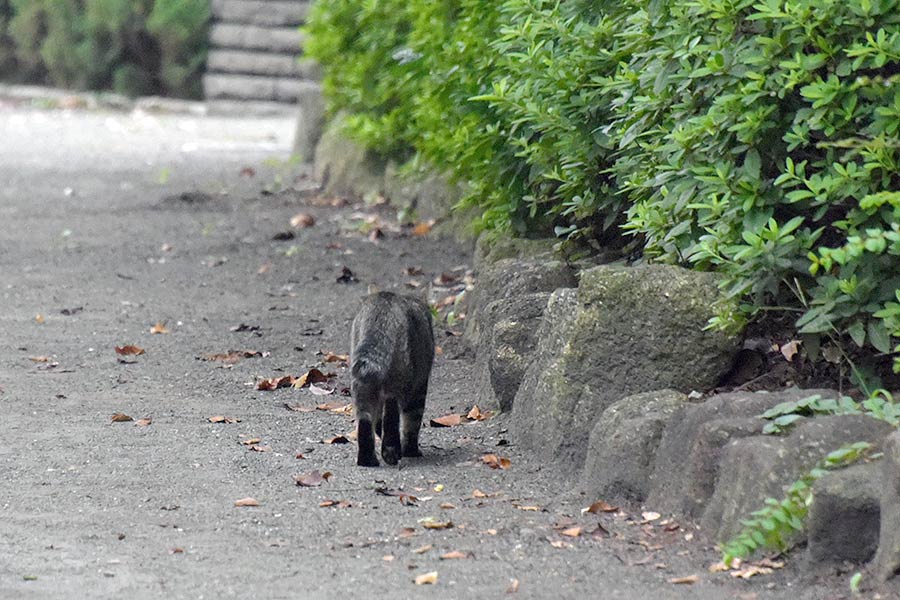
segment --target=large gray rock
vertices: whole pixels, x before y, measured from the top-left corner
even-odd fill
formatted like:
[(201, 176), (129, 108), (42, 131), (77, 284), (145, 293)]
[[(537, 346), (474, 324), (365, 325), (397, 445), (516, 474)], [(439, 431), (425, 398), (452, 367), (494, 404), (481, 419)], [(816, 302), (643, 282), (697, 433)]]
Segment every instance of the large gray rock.
[(874, 569), (878, 577), (884, 581), (900, 573), (900, 432), (895, 431), (886, 438), (883, 448), (884, 456), (881, 462), (882, 476), (880, 481), (881, 493), (881, 501), (880, 508), (881, 524), (878, 550), (874, 562)]
[(515, 298), (529, 294), (552, 291), (559, 288), (568, 288), (577, 286), (577, 276), (574, 268), (562, 261), (551, 258), (549, 254), (544, 253), (528, 258), (502, 258), (492, 262), (482, 261), (476, 264), (476, 285), (470, 296), (467, 313), (465, 338), (468, 343), (477, 347), (480, 343), (483, 326), (491, 327), (491, 322), (484, 323), (481, 314), (485, 307), (493, 302)]
[(298, 96), (298, 112), (293, 151), (295, 155), (300, 157), (304, 162), (313, 163), (315, 155), (315, 148), (322, 136), (325, 120), (325, 104), (320, 85), (308, 85), (303, 88)]
[(699, 519), (709, 499), (713, 495), (724, 448), (735, 439), (761, 434), (765, 421), (757, 417), (779, 403), (795, 401), (817, 394), (825, 398), (837, 398), (837, 392), (817, 389), (802, 390), (796, 388), (777, 392), (739, 392), (716, 395), (699, 404), (689, 405), (680, 409), (664, 432), (653, 467), (651, 479), (651, 490), (646, 503), (659, 511)]
[(478, 405), (492, 410), (509, 411), (512, 407), (514, 398), (535, 349), (544, 311), (550, 296), (549, 291), (526, 294), (489, 303), (481, 312), (482, 328), (483, 332), (476, 353), (476, 367), (480, 374)]
[(742, 526), (740, 521), (763, 506), (767, 497), (781, 499), (791, 484), (810, 470), (830, 452), (850, 443), (865, 441), (878, 445), (892, 429), (887, 423), (862, 415), (826, 416), (803, 420), (786, 436), (764, 435), (735, 440), (726, 447), (719, 470), (715, 492), (709, 501), (700, 521), (701, 527), (716, 541), (725, 541), (738, 533)]
[(685, 394), (670, 389), (633, 395), (617, 402), (606, 409), (591, 432), (582, 479), (582, 489), (594, 498), (643, 502), (648, 494), (652, 467), (664, 429), (676, 412), (690, 402)]
[(338, 115), (326, 124), (314, 152), (314, 176), (323, 186), (326, 194), (358, 198), (370, 193), (382, 192), (384, 188), (384, 176), (385, 162), (374, 156), (362, 146), (349, 138), (343, 131), (345, 119), (344, 115)]
[(874, 555), (878, 545), (880, 525), (880, 510), (882, 465), (877, 463), (855, 465), (829, 473), (815, 482), (812, 489), (813, 495), (807, 518), (808, 551), (814, 564), (849, 562), (860, 563), (867, 561)]
[(613, 403), (635, 393), (669, 388), (682, 392), (712, 388), (731, 365), (739, 339), (722, 332), (705, 329), (720, 297), (715, 276), (670, 266), (654, 265), (634, 267), (600, 266), (582, 272), (574, 303), (548, 312), (533, 363), (520, 386), (514, 402), (513, 425), (521, 443), (546, 461), (557, 461), (567, 472), (583, 467), (589, 435), (603, 411)]

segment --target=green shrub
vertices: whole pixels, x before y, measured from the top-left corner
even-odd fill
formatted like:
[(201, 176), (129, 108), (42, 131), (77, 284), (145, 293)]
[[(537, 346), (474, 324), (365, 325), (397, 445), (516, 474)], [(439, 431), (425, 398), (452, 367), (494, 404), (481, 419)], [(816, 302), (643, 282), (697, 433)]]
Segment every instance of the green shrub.
[(619, 184), (632, 201), (626, 229), (643, 237), (646, 255), (656, 260), (686, 263), (724, 273), (727, 295), (741, 302), (746, 316), (772, 305), (798, 311), (801, 333), (838, 336), (847, 332), (858, 345), (890, 352), (890, 332), (899, 333), (897, 307), (891, 303), (900, 284), (898, 217), (900, 213), (897, 124), (900, 108), (900, 3), (896, 0), (700, 0), (655, 3), (622, 34), (642, 47), (616, 81), (621, 91), (616, 127), (622, 154), (614, 167)]
[(9, 26), (10, 34), (15, 43), (16, 66), (20, 78), (31, 80), (47, 79), (57, 86), (80, 89), (111, 89), (129, 95), (156, 93), (196, 97), (200, 95), (199, 74), (205, 59), (209, 7), (206, 0), (10, 0), (14, 15)]
[(325, 89), (333, 109), (350, 112), (350, 133), (381, 154), (403, 158), (415, 153), (469, 183), (468, 203), (481, 209), (480, 227), (522, 235), (541, 235), (549, 232), (597, 246), (626, 232), (645, 259), (722, 272), (725, 294), (735, 302), (713, 325), (737, 326), (770, 310), (792, 313), (812, 355), (822, 335), (838, 342), (849, 339), (868, 353), (892, 353), (900, 332), (900, 149), (900, 0), (633, 0), (624, 2), (527, 0), (337, 1), (314, 4), (308, 49), (325, 67)]
[(9, 0), (0, 0), (0, 77), (4, 77), (9, 75), (14, 72), (15, 64), (15, 47), (13, 42), (8, 33), (8, 24), (13, 14)]

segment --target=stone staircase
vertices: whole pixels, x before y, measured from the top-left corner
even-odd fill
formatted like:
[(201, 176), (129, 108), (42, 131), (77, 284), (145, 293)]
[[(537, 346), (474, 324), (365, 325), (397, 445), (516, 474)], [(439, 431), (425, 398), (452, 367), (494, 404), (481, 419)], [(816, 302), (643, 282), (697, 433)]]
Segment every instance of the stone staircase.
[(209, 100), (245, 100), (296, 103), (300, 97), (318, 89), (319, 69), (313, 61), (301, 59), (303, 37), (298, 28), (304, 21), (312, 0), (211, 0), (213, 19), (210, 31), (210, 48), (203, 83), (205, 98)]

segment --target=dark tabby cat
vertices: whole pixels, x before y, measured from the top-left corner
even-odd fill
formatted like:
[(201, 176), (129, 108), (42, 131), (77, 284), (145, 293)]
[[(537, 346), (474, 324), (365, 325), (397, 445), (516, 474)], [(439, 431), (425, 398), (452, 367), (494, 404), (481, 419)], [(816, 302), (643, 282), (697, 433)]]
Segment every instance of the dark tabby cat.
[(397, 464), (401, 456), (412, 457), (421, 456), (418, 440), (424, 409), (429, 377), (434, 357), (434, 343), (431, 314), (428, 307), (417, 299), (388, 292), (380, 292), (366, 297), (360, 310), (353, 321), (351, 332), (351, 387), (357, 424), (358, 451), (357, 464), (363, 466), (378, 466), (374, 435), (380, 435), (382, 439), (381, 455), (385, 462), (392, 465)]

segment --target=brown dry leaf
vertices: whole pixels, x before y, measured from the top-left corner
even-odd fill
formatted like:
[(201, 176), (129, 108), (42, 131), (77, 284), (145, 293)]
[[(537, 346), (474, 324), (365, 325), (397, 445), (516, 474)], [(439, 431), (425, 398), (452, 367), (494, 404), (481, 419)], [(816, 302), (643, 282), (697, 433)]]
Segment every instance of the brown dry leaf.
[(427, 552), (433, 548), (433, 545), (429, 544), (422, 546), (411, 551), (415, 554), (422, 554), (426, 552)]
[(605, 527), (598, 523), (596, 528), (590, 533), (592, 540), (599, 541), (612, 535)]
[(414, 505), (419, 499), (415, 496), (399, 490), (394, 490), (386, 488), (376, 488), (375, 491), (377, 494), (394, 497), (398, 497), (401, 503), (405, 505)]
[(292, 405), (288, 403), (284, 403), (284, 407), (290, 411), (306, 413), (315, 412), (316, 408), (314, 407), (307, 407), (299, 405)]
[(319, 503), (319, 507), (330, 507), (347, 508), (353, 506), (350, 502), (346, 500), (326, 500)]
[(239, 507), (255, 507), (260, 506), (259, 502), (255, 499), (251, 497), (247, 497), (242, 499), (237, 500), (234, 502), (234, 506)]
[(777, 561), (767, 558), (763, 558), (753, 563), (754, 564), (762, 567), (766, 567), (774, 569), (782, 569), (785, 565), (785, 561)]
[(272, 391), (281, 388), (290, 387), (296, 383), (297, 379), (292, 376), (282, 376), (284, 377), (273, 378), (261, 380), (257, 385), (256, 389), (262, 391)]
[(478, 489), (474, 489), (471, 495), (475, 498), (495, 498), (499, 496), (501, 492), (487, 493), (482, 491)]
[(493, 416), (493, 411), (486, 411), (482, 412), (477, 405), (474, 405), (472, 409), (467, 413), (466, 418), (470, 420), (483, 421)]
[(564, 530), (559, 533), (564, 536), (575, 538), (579, 537), (582, 532), (582, 528), (577, 526), (576, 527), (572, 527)]
[(200, 358), (205, 361), (219, 361), (228, 364), (235, 364), (244, 358), (261, 357), (265, 356), (268, 354), (259, 351), (249, 350), (237, 351), (233, 350), (225, 353), (213, 353), (205, 354)]
[(602, 500), (598, 500), (586, 508), (582, 509), (582, 513), (587, 513), (598, 514), (602, 512), (615, 512), (619, 510), (619, 507), (613, 506), (609, 504)]
[(504, 457), (500, 457), (495, 454), (488, 454), (481, 457), (481, 461), (493, 469), (508, 469), (511, 465), (510, 459)]
[(463, 421), (463, 417), (458, 414), (450, 414), (433, 419), (431, 419), (429, 423), (431, 427), (451, 427), (460, 425)]
[(258, 444), (261, 442), (261, 438), (255, 437), (243, 440), (240, 443), (248, 446)]
[(126, 345), (122, 346), (115, 346), (115, 352), (120, 355), (140, 355), (145, 354), (145, 350), (141, 348), (134, 345)]
[(693, 584), (699, 582), (699, 576), (695, 575), (688, 576), (671, 578), (668, 581), (673, 584)]
[(220, 416), (213, 416), (208, 418), (209, 423), (216, 423), (235, 424), (241, 422), (239, 418), (223, 416), (219, 415)]
[(515, 593), (518, 591), (519, 587), (519, 581), (518, 579), (514, 579), (512, 580), (511, 580), (510, 584), (507, 588), (505, 593), (510, 594)]
[(798, 353), (801, 342), (798, 340), (793, 340), (785, 344), (780, 347), (780, 352), (788, 362), (791, 362), (796, 354)]
[(325, 353), (325, 356), (323, 360), (326, 363), (349, 363), (349, 355), (343, 354), (336, 354), (329, 351)]
[(427, 221), (420, 222), (414, 226), (412, 230), (412, 234), (417, 237), (422, 237), (428, 235), (432, 229), (435, 223), (435, 220), (429, 220)]
[(290, 225), (295, 228), (306, 228), (311, 227), (315, 225), (315, 218), (311, 215), (307, 213), (299, 213), (290, 218)]
[(550, 541), (550, 545), (555, 548), (559, 549), (566, 548), (570, 548), (573, 546), (567, 542), (560, 540)]
[(455, 509), (456, 507), (454, 504), (447, 502), (439, 504), (439, 508), (444, 509)]
[(135, 425), (142, 427), (144, 427), (148, 426), (152, 424), (152, 419), (150, 418), (143, 418), (136, 421), (135, 420)]
[(255, 444), (253, 444), (248, 446), (249, 451), (260, 452), (268, 452), (272, 449), (268, 446), (263, 446)]
[(315, 384), (309, 386), (309, 391), (314, 395), (322, 396), (326, 395), (330, 395), (334, 393), (336, 389), (323, 387)]
[(166, 326), (165, 322), (158, 322), (150, 328), (150, 334), (166, 334), (170, 333)]
[(327, 471), (321, 474), (318, 470), (314, 470), (305, 474), (294, 475), (294, 480), (298, 486), (309, 487), (316, 487), (327, 481), (332, 475), (332, 473)]
[(530, 512), (538, 512), (542, 509), (538, 506), (513, 504), (513, 506), (519, 510)]
[(111, 422), (126, 422), (133, 421), (132, 417), (120, 412), (116, 412), (118, 413), (113, 414), (111, 418)]
[(423, 527), (427, 529), (449, 529), (454, 527), (452, 521), (441, 522), (437, 521), (424, 521), (422, 524)]
[(435, 347), (435, 352), (436, 356), (442, 356), (443, 354), (443, 350), (441, 346), (437, 345)]
[(716, 573), (729, 571), (730, 567), (724, 563), (725, 562), (720, 561), (709, 566), (707, 570), (711, 573)]
[(302, 388), (315, 383), (322, 383), (327, 382), (328, 376), (318, 369), (313, 368), (292, 382), (293, 388)]
[(316, 410), (325, 411), (345, 413), (347, 410), (348, 405), (352, 409), (352, 404), (348, 404), (343, 402), (333, 401), (335, 402), (329, 402), (316, 405)]
[(745, 579), (745, 580), (757, 575), (765, 575), (773, 573), (773, 569), (768, 567), (762, 566), (755, 564), (748, 564), (745, 568), (735, 570), (730, 573), (731, 577)]
[(171, 555), (172, 554), (182, 554), (184, 553), (184, 549), (180, 547), (175, 547), (170, 550)]
[(436, 583), (438, 579), (438, 574), (435, 570), (418, 576), (414, 579), (415, 585), (431, 585)]
[(465, 559), (470, 557), (472, 553), (466, 553), (458, 551), (452, 551), (444, 554), (440, 555), (439, 559), (444, 560)]
[(44, 316), (41, 314), (36, 314), (35, 317), (35, 322), (38, 324), (44, 324), (45, 320)]
[(408, 266), (405, 270), (405, 274), (410, 277), (423, 275), (424, 271), (420, 267), (412, 266)]
[(331, 445), (336, 444), (346, 444), (351, 442), (345, 435), (338, 435), (326, 440), (325, 439), (322, 443)]
[(402, 538), (406, 538), (411, 537), (415, 535), (415, 529), (411, 527), (404, 527), (399, 531), (398, 537)]
[(29, 356), (28, 359), (33, 362), (38, 363), (47, 363), (51, 361), (50, 357), (46, 356)]

